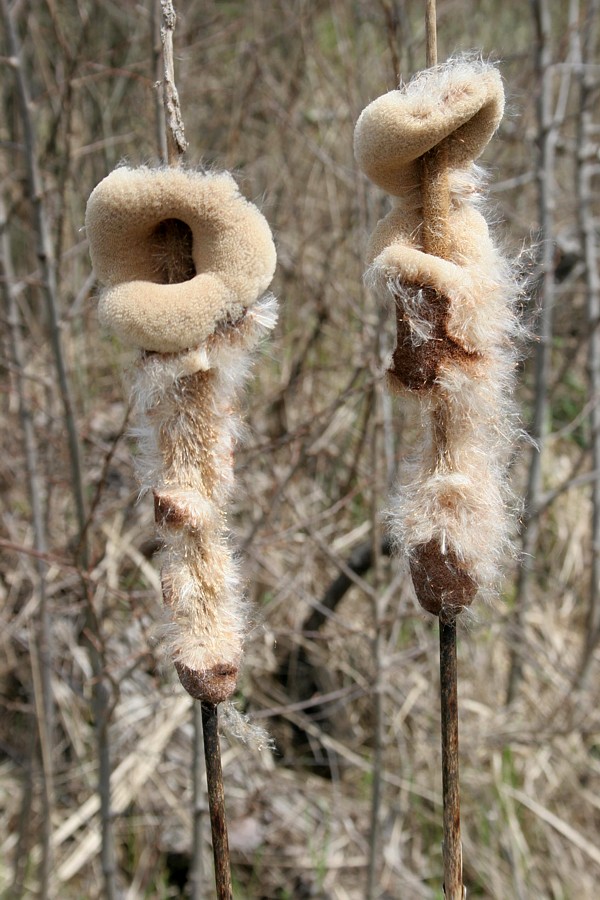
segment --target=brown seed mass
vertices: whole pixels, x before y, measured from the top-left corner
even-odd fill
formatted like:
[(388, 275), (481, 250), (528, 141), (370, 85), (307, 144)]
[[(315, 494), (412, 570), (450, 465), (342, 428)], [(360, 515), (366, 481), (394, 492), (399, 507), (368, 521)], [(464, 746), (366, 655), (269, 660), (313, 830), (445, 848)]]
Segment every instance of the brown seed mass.
[(439, 373), (441, 364), (449, 360), (466, 363), (479, 359), (479, 354), (464, 349), (447, 331), (450, 311), (450, 300), (432, 288), (415, 286), (414, 289), (422, 292), (422, 301), (419, 307), (419, 317), (431, 325), (431, 333), (430, 338), (417, 346), (414, 342), (414, 337), (407, 314), (401, 302), (396, 302), (396, 317), (397, 341), (388, 375), (392, 381), (399, 382), (401, 386), (413, 391), (430, 390), (434, 385)]
[(196, 671), (180, 663), (175, 662), (175, 667), (180, 681), (185, 690), (195, 699), (216, 704), (220, 703), (228, 699), (235, 692), (239, 667), (235, 666), (219, 665), (205, 671)]
[(469, 572), (466, 563), (461, 561), (453, 550), (449, 548), (444, 555), (437, 540), (433, 539), (418, 546), (412, 552), (410, 558), (410, 571), (418, 601), (424, 609), (434, 615), (439, 615), (443, 612), (458, 612), (471, 604), (479, 587)]

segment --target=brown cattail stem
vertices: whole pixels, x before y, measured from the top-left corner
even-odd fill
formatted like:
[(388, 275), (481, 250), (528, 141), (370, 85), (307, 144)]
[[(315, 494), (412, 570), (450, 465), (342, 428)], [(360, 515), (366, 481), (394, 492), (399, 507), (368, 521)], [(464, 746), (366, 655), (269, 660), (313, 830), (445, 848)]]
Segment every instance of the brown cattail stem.
[[(462, 900), (466, 896), (462, 878), (462, 852), (460, 822), (460, 808), (457, 671), (456, 612), (446, 613), (442, 611), (439, 616), (441, 728), (443, 804), (443, 849), (444, 893), (447, 900)], [(450, 238), (448, 225), (450, 202), (446, 143), (442, 142), (422, 157), (421, 183), (423, 218), (422, 243), (425, 252), (446, 259), (450, 258)], [(426, 43), (428, 68), (437, 64), (436, 0), (426, 0)], [(446, 434), (444, 410), (441, 405), (433, 416), (438, 457), (446, 454)], [(477, 585), (471, 584), (468, 593), (475, 594)], [(469, 579), (468, 572), (462, 576)]]
[(223, 780), (218, 729), (218, 705), (202, 701), (202, 721), (208, 792), (209, 809), (211, 824), (216, 887), (218, 900), (229, 900), (233, 897), (230, 867), (230, 859), (228, 837), (226, 822)]
[[(494, 585), (501, 552), (508, 542), (508, 519), (504, 502), (507, 454), (505, 425), (512, 413), (508, 396), (499, 389), (505, 379), (509, 385), (515, 362), (510, 345), (517, 328), (513, 307), (517, 291), (473, 201), (478, 181), (472, 164), (481, 154), (501, 121), (505, 97), (498, 71), (485, 62), (454, 61), (438, 67), (435, 36), (435, 3), (427, 4), (428, 69), (397, 90), (387, 92), (363, 109), (354, 132), (355, 157), (367, 177), (393, 197), (391, 210), (377, 225), (368, 246), (369, 280), (382, 299), (395, 305), (398, 336), (387, 379), (392, 390), (420, 400), (422, 422), (430, 431), (418, 452), (405, 459), (391, 522), (395, 539), (406, 556), (419, 605), (440, 619), (442, 738), (444, 762), (444, 861), (446, 897), (462, 900), (464, 893), (461, 874), (456, 651), (456, 620), (462, 608), (470, 605), (479, 589)], [(420, 187), (420, 204), (415, 203), (415, 187)]]
[[(214, 703), (196, 700), (201, 703), (201, 717), (194, 713), (194, 753), (198, 753), (201, 741), (204, 747), (206, 779), (212, 837), (216, 887), (218, 900), (229, 900), (232, 896), (229, 846), (225, 813), (224, 788), (218, 727), (218, 700)], [(173, 0), (161, 0), (162, 18), (161, 36), (164, 69), (163, 94), (165, 113), (167, 160), (170, 166), (178, 165), (188, 146), (175, 80), (173, 48), (173, 36), (177, 18)], [(200, 882), (202, 867), (202, 835), (201, 822), (197, 815), (198, 798), (201, 790), (199, 782), (201, 775), (197, 761), (194, 766), (194, 838), (193, 842), (194, 864), (194, 895), (199, 896), (202, 889)], [(176, 666), (180, 679), (187, 690), (186, 677), (193, 675), (187, 667)], [(168, 277), (166, 281), (185, 280), (195, 273), (189, 272), (174, 278)], [(163, 239), (182, 240), (179, 233), (163, 234)], [(156, 520), (160, 519), (160, 513), (155, 502)], [(169, 226), (172, 233), (174, 223)]]
[(443, 847), (444, 893), (448, 900), (463, 900), (465, 894), (462, 878), (462, 853), (460, 823), (459, 752), (458, 729), (457, 664), (456, 615), (448, 617), (443, 614), (439, 618), (441, 726), (443, 804)]

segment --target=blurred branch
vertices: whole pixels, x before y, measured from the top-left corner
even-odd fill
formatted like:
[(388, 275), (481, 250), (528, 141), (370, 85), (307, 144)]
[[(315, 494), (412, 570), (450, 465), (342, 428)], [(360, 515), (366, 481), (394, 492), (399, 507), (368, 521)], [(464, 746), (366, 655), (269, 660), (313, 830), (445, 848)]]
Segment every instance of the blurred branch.
[[(14, 292), (15, 276), (4, 200), (0, 196), (0, 238), (2, 273), (14, 374), (22, 432), (26, 477), (31, 510), (38, 581), (39, 607), (37, 633), (32, 638), (32, 673), (36, 673), (34, 654), (37, 658), (38, 678), (33, 678), (35, 703), (38, 710), (37, 723), (43, 766), (42, 851), (40, 874), (40, 897), (48, 898), (52, 863), (51, 843), (54, 794), (54, 701), (52, 689), (52, 649), (51, 626), (47, 600), (45, 558), (47, 554), (47, 543), (44, 512), (42, 506), (43, 493), (39, 470), (37, 442), (25, 378), (26, 353), (22, 335), (18, 303)], [(15, 872), (19, 873), (22, 861), (15, 858)], [(37, 645), (36, 654), (33, 653), (33, 645)]]
[[(44, 203), (43, 185), (38, 163), (36, 134), (28, 79), (21, 46), (8, 0), (1, 0), (1, 7), (17, 91), (17, 102), (24, 138), (28, 193), (33, 213), (33, 223), (41, 275), (41, 288), (47, 309), (51, 341), (62, 403), (71, 464), (71, 483), (80, 538), (85, 535), (86, 516), (80, 448), (70, 384), (67, 373), (59, 317), (59, 302), (56, 269), (50, 237), (50, 230)], [(87, 617), (88, 633), (98, 639), (89, 641), (89, 647), (93, 673), (93, 707), (98, 747), (99, 767), (98, 791), (101, 799), (102, 817), (102, 866), (107, 900), (116, 900), (115, 864), (110, 801), (110, 771), (111, 767), (108, 729), (109, 705), (109, 692), (104, 675), (102, 657), (98, 649), (101, 644), (98, 621), (93, 609), (90, 591), (83, 585), (87, 602)], [(85, 570), (88, 563), (87, 542), (83, 538), (80, 548), (80, 563)]]
[(524, 625), (535, 561), (535, 553), (539, 536), (539, 518), (531, 514), (539, 507), (542, 487), (542, 459), (548, 427), (548, 394), (550, 379), (554, 306), (554, 248), (553, 244), (555, 200), (555, 149), (557, 124), (553, 106), (553, 75), (551, 39), (552, 27), (551, 11), (548, 0), (530, 0), (536, 38), (535, 55), (539, 94), (537, 108), (538, 130), (538, 152), (537, 175), (542, 257), (541, 264), (542, 278), (538, 333), (535, 355), (535, 403), (531, 433), (535, 442), (530, 461), (522, 535), (522, 560), (518, 575), (515, 600), (515, 627), (507, 691), (507, 703), (511, 703), (515, 696), (522, 674), (524, 654)]
[[(594, 138), (594, 112), (600, 84), (598, 74), (594, 75), (588, 67), (582, 65), (579, 76), (580, 98), (577, 138), (577, 188), (579, 228), (584, 257), (587, 300), (587, 318), (589, 330), (588, 372), (591, 408), (590, 416), (592, 451), (592, 468), (596, 475), (592, 482), (592, 517), (590, 591), (584, 646), (577, 681), (578, 686), (585, 682), (594, 650), (600, 639), (600, 330), (600, 275), (594, 205), (595, 195), (593, 182), (592, 165), (595, 161), (597, 142)], [(597, 30), (600, 8), (599, 0), (590, 0), (582, 31), (582, 40), (578, 42), (578, 61), (584, 64), (594, 59), (597, 51)], [(571, 0), (578, 16), (579, 0)]]

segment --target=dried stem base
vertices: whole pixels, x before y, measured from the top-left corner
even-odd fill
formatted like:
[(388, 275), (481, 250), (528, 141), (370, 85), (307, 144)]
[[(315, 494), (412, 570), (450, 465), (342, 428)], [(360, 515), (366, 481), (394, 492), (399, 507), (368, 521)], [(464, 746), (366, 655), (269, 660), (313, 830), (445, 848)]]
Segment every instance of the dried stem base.
[(460, 809), (458, 735), (457, 660), (456, 633), (456, 615), (446, 617), (441, 614), (439, 618), (440, 654), (441, 728), (443, 796), (443, 833), (444, 895), (449, 900), (464, 900), (465, 894), (462, 878), (462, 849), (460, 833)]
[(202, 702), (202, 721), (209, 807), (212, 835), (216, 890), (218, 900), (232, 900), (233, 896), (232, 889), (229, 846), (225, 810), (224, 790), (218, 729), (218, 708), (216, 704)]

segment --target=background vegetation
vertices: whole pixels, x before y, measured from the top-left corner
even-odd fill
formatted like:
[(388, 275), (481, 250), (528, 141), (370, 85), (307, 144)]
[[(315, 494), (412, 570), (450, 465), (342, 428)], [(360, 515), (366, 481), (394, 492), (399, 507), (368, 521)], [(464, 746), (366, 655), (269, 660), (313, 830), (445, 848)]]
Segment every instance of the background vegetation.
[[(234, 169), (247, 196), (259, 202), (277, 238), (279, 262), (274, 289), (281, 302), (281, 323), (258, 365), (247, 403), (248, 439), (237, 455), (239, 491), (233, 517), (256, 615), (237, 704), (275, 738), (275, 754), (224, 737), (224, 760), (236, 893), (239, 898), (364, 898), (370, 859), (375, 875), (371, 897), (440, 899), (442, 866), (437, 624), (419, 610), (406, 575), (388, 556), (380, 515), (407, 439), (402, 410), (382, 389), (381, 370), (394, 338), (390, 310), (380, 309), (362, 283), (365, 243), (387, 200), (357, 172), (352, 155), (353, 125), (365, 104), (424, 66), (424, 4), (415, 0), (254, 0), (227, 2), (179, 2), (175, 64), (192, 163)], [(0, 466), (1, 506), (0, 543), (0, 890), (5, 897), (101, 897), (112, 880), (116, 897), (177, 897), (191, 891), (193, 726), (191, 702), (168, 669), (157, 664), (152, 632), (162, 607), (148, 497), (137, 503), (120, 372), (129, 357), (96, 325), (94, 284), (82, 225), (88, 193), (118, 162), (155, 162), (160, 156), (159, 9), (152, 0), (3, 1), (0, 187), (2, 320)], [(438, 12), (440, 57), (474, 48), (500, 61), (510, 111), (486, 156), (494, 215), (509, 254), (533, 245), (530, 296), (522, 315), (538, 335), (519, 376), (524, 421), (541, 446), (539, 455), (525, 442), (515, 448), (514, 485), (529, 502), (521, 526), (525, 564), (508, 560), (503, 595), (495, 605), (479, 603), (461, 631), (459, 651), (464, 861), (469, 897), (592, 900), (600, 877), (600, 712), (598, 708), (600, 549), (600, 312), (598, 256), (598, 0), (512, 2), (445, 0)], [(205, 873), (197, 872), (193, 896), (212, 896), (208, 822), (200, 801), (194, 815), (204, 840)], [(113, 831), (116, 872), (106, 848)], [(112, 772), (111, 816), (105, 788)]]

